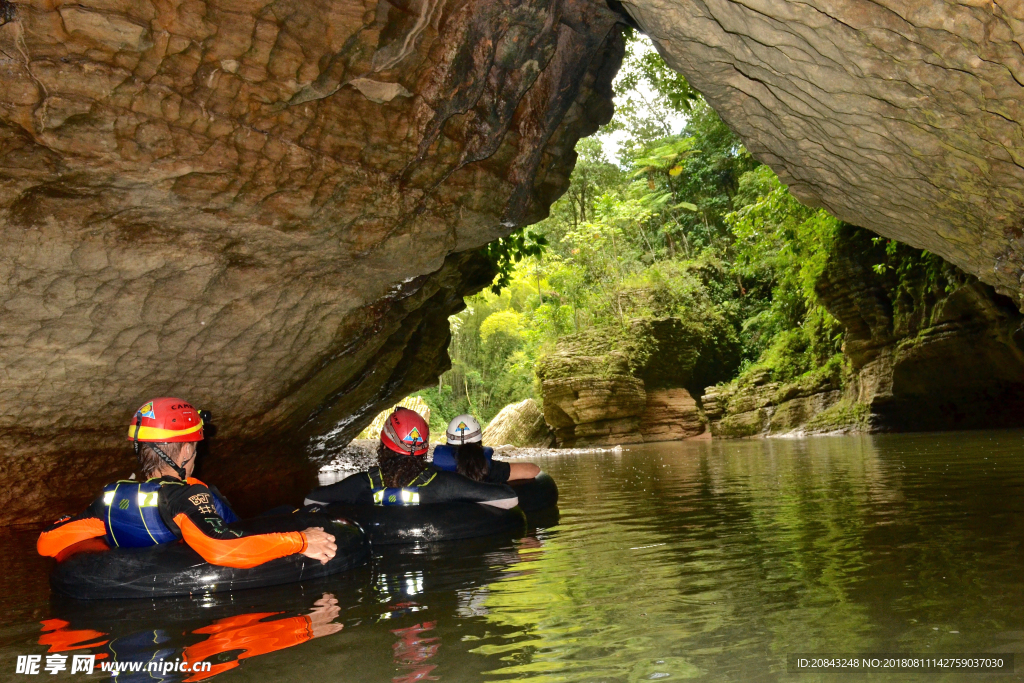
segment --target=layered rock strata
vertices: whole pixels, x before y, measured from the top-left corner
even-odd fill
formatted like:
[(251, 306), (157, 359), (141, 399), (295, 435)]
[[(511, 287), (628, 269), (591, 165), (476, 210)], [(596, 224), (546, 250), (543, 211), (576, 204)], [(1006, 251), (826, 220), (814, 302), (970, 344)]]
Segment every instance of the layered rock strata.
[(608, 330), (598, 330), (560, 339), (555, 351), (537, 363), (537, 374), (541, 381), (545, 421), (553, 428), (558, 445), (562, 447), (598, 446), (674, 440), (696, 436), (706, 431), (699, 407), (685, 387), (696, 377), (703, 377), (702, 360), (713, 349), (704, 349), (684, 323), (676, 317), (656, 319), (635, 319), (625, 333), (617, 335)]
[(842, 430), (884, 431), (937, 430), (1024, 426), (1024, 318), (1009, 299), (952, 266), (912, 267), (902, 273), (889, 267), (879, 273), (871, 266), (886, 263), (884, 247), (874, 244), (866, 231), (845, 227), (815, 290), (820, 301), (845, 328), (843, 366), (833, 363), (792, 382), (773, 382), (767, 372), (751, 373), (733, 384), (710, 388), (701, 399), (714, 435), (731, 437)]
[(639, 430), (645, 442), (681, 440), (698, 436), (706, 432), (706, 426), (697, 402), (686, 389), (680, 388), (652, 389), (647, 391), (644, 410), (640, 417)]
[(670, 66), (682, 72), (738, 134), (755, 157), (770, 165), (803, 203), (826, 208), (843, 220), (938, 254), (1014, 299), (1020, 307), (1024, 272), (1024, 28), (1024, 6), (1015, 2), (937, 2), (930, 0), (765, 0), (623, 0), (622, 4), (654, 42)]
[[(611, 81), (623, 53), (615, 16), (604, 4), (577, 0), (451, 3), (438, 0), (155, 3), (87, 0), (76, 4), (4, 0), (0, 17), (0, 349), (0, 471), (9, 483), (0, 496), (0, 521), (41, 519), (80, 506), (113, 473), (131, 468), (121, 439), (131, 410), (153, 395), (180, 395), (213, 412), (221, 428), (205, 467), (228, 494), (261, 489), (264, 503), (282, 497), (269, 480), (312, 482), (313, 471), (297, 453), (342, 445), (394, 399), (428, 383), (447, 367), (448, 316), (462, 307), (462, 297), (487, 284), (493, 271), (473, 253), (476, 248), (542, 216), (566, 185), (577, 139), (596, 130), (611, 114)], [(244, 458), (250, 443), (277, 444), (262, 458)]]

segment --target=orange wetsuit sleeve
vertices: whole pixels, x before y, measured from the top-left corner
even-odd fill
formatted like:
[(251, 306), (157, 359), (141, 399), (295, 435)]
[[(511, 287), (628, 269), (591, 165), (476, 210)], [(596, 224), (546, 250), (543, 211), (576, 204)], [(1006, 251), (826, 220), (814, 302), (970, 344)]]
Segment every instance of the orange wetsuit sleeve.
[(250, 568), (281, 557), (305, 551), (307, 545), (305, 535), (300, 532), (272, 533), (230, 538), (215, 538), (206, 534), (184, 513), (180, 513), (174, 517), (174, 521), (181, 530), (184, 541), (201, 555), (209, 563), (224, 566), (239, 568)]
[(94, 517), (87, 517), (59, 522), (45, 531), (41, 533), (37, 541), (37, 550), (41, 556), (56, 557), (60, 552), (69, 547), (84, 540), (105, 535), (107, 530), (104, 523), (101, 519)]

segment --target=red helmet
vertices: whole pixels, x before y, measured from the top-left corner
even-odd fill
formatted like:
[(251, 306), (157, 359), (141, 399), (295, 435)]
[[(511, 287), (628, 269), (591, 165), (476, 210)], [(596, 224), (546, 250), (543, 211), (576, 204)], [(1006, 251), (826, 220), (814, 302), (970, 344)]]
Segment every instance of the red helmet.
[(203, 423), (198, 410), (185, 401), (177, 398), (165, 397), (151, 400), (139, 408), (130, 422), (128, 433), (128, 440), (143, 442), (195, 442), (203, 440)]
[(428, 451), (429, 429), (427, 424), (419, 414), (408, 408), (399, 407), (387, 418), (382, 429), (380, 438), (383, 444), (389, 449), (403, 455), (424, 456)]

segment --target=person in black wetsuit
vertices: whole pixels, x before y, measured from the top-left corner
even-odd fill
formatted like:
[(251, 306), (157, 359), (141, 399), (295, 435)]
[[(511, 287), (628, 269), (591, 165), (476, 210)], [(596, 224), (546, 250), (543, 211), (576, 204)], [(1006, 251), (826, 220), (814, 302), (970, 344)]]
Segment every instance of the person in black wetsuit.
[(464, 414), (456, 417), (449, 423), (446, 433), (447, 444), (435, 446), (433, 457), (434, 465), (443, 470), (456, 472), (475, 481), (498, 484), (503, 484), (510, 481), (534, 479), (541, 471), (537, 465), (524, 462), (508, 462), (493, 459), (493, 449), (482, 446), (482, 430), (480, 424), (472, 415)]
[(473, 481), (454, 472), (446, 472), (425, 461), (424, 457), (428, 450), (429, 428), (423, 419), (414, 411), (398, 407), (385, 423), (378, 446), (378, 466), (366, 472), (354, 474), (337, 483), (316, 489), (307, 495), (305, 504), (327, 505), (333, 503), (364, 505), (410, 505), (458, 502), (473, 502), (507, 509), (515, 507), (518, 502), (517, 494), (508, 486)]

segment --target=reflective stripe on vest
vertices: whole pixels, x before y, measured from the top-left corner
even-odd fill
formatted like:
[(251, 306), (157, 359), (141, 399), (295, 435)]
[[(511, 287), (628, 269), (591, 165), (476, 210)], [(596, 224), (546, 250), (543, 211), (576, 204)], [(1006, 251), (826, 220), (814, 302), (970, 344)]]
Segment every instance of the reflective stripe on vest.
[(178, 538), (164, 522), (159, 511), (159, 492), (161, 485), (155, 482), (120, 481), (104, 487), (103, 502), (107, 509), (105, 521), (107, 531), (106, 540), (113, 547), (144, 547), (173, 541)]
[[(455, 448), (450, 445), (440, 444), (435, 446), (433, 453), (433, 465), (440, 469), (451, 472), (457, 472), (457, 462), (455, 456)], [(493, 449), (489, 447), (484, 447), (483, 450), (489, 469), (492, 461)]]
[(404, 487), (384, 487), (383, 478), (379, 466), (367, 472), (373, 497), (374, 505), (381, 506), (404, 505), (420, 505), (419, 489), (428, 484), (436, 477), (436, 471), (423, 481), (428, 472), (424, 470)]

